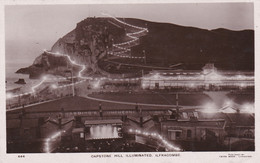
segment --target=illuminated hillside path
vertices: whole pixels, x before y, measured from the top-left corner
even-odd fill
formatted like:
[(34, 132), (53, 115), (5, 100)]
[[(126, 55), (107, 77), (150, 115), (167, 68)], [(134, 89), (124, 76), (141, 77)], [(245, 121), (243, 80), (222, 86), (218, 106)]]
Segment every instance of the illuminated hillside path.
[[(131, 46), (131, 43), (135, 43), (138, 44), (139, 38), (141, 35), (145, 35), (148, 31), (148, 29), (146, 28), (135, 26), (127, 23), (120, 20), (115, 17), (108, 14), (104, 14), (103, 12), (103, 15), (107, 16), (113, 19), (119, 23), (129, 27), (133, 28), (137, 30), (136, 32), (128, 33), (126, 33), (126, 36), (130, 38), (132, 40), (115, 44), (111, 45), (114, 47), (120, 50), (118, 51), (120, 52), (109, 52), (109, 54), (115, 56), (123, 58), (138, 59), (145, 59), (145, 57), (132, 56), (122, 55), (123, 54), (128, 53), (126, 52), (131, 52), (131, 49), (127, 47), (123, 47), (126, 46)], [(135, 35), (140, 35), (139, 37)], [(115, 25), (114, 23), (110, 22), (111, 23)], [(134, 45), (132, 45), (132, 46), (136, 46)]]
[(171, 66), (171, 68), (164, 67), (150, 66), (143, 65), (133, 64), (124, 63), (120, 62), (110, 61), (106, 61), (106, 62), (118, 64), (123, 65), (135, 67), (151, 68), (157, 69), (161, 69), (166, 70), (164, 69), (171, 70), (175, 67), (179, 66), (181, 64), (176, 64)]
[[(135, 36), (136, 35), (141, 34), (145, 35), (148, 30), (148, 28), (145, 28), (132, 25), (127, 23), (120, 20), (115, 17), (108, 14), (102, 14), (109, 17), (113, 19), (119, 23), (130, 27), (138, 30), (138, 31), (130, 33), (126, 33), (126, 36), (132, 39), (130, 41), (114, 44), (113, 43), (113, 47), (122, 50), (118, 52), (109, 52), (110, 55), (122, 58), (137, 59), (146, 59), (146, 57), (145, 56), (141, 57), (133, 56), (121, 55), (131, 51), (131, 49), (129, 48), (125, 48), (124, 45), (130, 45), (131, 43), (139, 41), (139, 37)], [(174, 65), (169, 68), (164, 67), (148, 66), (136, 64), (128, 64), (121, 62), (117, 62), (105, 60), (108, 62), (116, 64), (129, 66), (134, 67), (150, 68), (161, 69), (168, 69), (170, 70), (180, 65), (180, 63)], [(116, 24), (114, 23), (113, 23), (114, 25)], [(132, 46), (137, 46), (135, 45), (134, 45)]]

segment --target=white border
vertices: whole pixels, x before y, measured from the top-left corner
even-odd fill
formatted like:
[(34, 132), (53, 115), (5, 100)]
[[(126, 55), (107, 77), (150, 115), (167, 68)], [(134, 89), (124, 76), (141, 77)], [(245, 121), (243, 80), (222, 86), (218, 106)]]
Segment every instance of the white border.
[[(18, 158), (18, 154), (6, 154), (6, 132), (5, 109), (5, 48), (4, 44), (5, 40), (4, 35), (5, 34), (4, 27), (4, 5), (15, 5), (19, 4), (22, 5), (33, 4), (37, 5), (44, 4), (113, 4), (119, 4), (158, 3), (195, 3), (236, 2), (254, 2), (254, 13), (255, 45), (255, 90), (260, 90), (259, 83), (260, 83), (258, 74), (260, 69), (259, 61), (260, 61), (259, 53), (260, 49), (259, 42), (260, 34), (259, 29), (260, 21), (259, 23), (260, 13), (260, 0), (231, 0), (227, 1), (215, 0), (213, 1), (207, 0), (160, 0), (116, 0), (47, 0), (0, 0), (0, 10), (1, 14), (0, 19), (0, 54), (1, 52), (0, 59), (0, 80), (1, 78), (0, 87), (1, 91), (0, 102), (0, 146), (0, 163), (3, 162), (26, 162), (24, 163), (33, 162), (42, 163), (51, 162), (120, 162), (148, 162), (152, 163), (163, 162), (180, 162), (178, 161), (187, 162), (206, 162), (204, 163), (211, 162), (260, 162), (259, 143), (258, 137), (260, 138), (258, 127), (260, 126), (259, 113), (259, 91), (256, 91), (255, 107), (256, 111), (256, 127), (256, 135), (255, 140), (256, 148), (255, 152), (180, 152), (180, 157), (159, 157), (147, 158), (143, 157), (141, 158), (137, 157), (111, 158), (91, 158), (92, 154), (93, 155), (97, 153), (71, 153), (62, 154), (58, 153), (54, 154), (24, 154), (26, 158)], [(220, 158), (220, 156), (228, 156), (228, 154), (244, 154), (248, 156), (253, 156), (250, 158)], [(124, 155), (132, 153), (120, 153)]]

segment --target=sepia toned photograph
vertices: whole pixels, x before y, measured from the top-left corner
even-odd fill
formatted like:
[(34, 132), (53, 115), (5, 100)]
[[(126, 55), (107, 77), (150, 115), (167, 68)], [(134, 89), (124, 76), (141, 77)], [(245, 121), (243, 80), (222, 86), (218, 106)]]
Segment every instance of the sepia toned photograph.
[(254, 2), (239, 2), (233, 3), (223, 2), (221, 3), (166, 3), (132, 4), (100, 4), (8, 5), (4, 5), (5, 51), (6, 147), (6, 154), (29, 153), (133, 153), (140, 154), (158, 152), (223, 152), (238, 151), (249, 152), (255, 151), (255, 55)]

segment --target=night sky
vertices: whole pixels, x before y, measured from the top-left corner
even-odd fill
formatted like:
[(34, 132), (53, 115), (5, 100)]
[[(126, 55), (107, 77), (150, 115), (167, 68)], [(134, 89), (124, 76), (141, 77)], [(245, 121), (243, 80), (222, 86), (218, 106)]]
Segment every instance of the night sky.
[(77, 23), (90, 16), (102, 17), (102, 12), (118, 17), (127, 17), (143, 19), (151, 21), (172, 23), (184, 26), (191, 26), (206, 29), (226, 28), (228, 29), (235, 30), (254, 29), (254, 18), (253, 9), (254, 7), (252, 3), (198, 3), (175, 4), (139, 4), (103, 5), (51, 5), (13, 5), (5, 7), (5, 17), (6, 65), (26, 65), (31, 64), (36, 57), (41, 54), (43, 49), (50, 49), (53, 44), (60, 38), (75, 28)]

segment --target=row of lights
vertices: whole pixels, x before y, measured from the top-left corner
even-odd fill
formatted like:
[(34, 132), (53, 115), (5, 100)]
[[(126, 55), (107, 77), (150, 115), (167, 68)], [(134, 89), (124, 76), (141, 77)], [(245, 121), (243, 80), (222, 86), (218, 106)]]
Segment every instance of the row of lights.
[(169, 73), (161, 73), (155, 72), (157, 73), (153, 72), (148, 73), (150, 74), (154, 75), (152, 74), (157, 74), (162, 75), (160, 74), (167, 75), (171, 75), (178, 74), (176, 75), (184, 74), (182, 75), (191, 74), (202, 74), (198, 72), (197, 73), (193, 72), (188, 73), (186, 72), (181, 72), (171, 73), (173, 72)]
[(146, 57), (140, 57), (132, 56), (120, 55), (110, 52), (108, 54), (119, 57), (124, 58), (137, 59), (143, 59)]
[[(165, 80), (180, 80), (178, 79), (183, 80), (214, 80), (223, 81), (231, 79), (229, 78), (231, 77), (226, 77), (218, 75), (219, 76), (212, 76), (208, 78), (204, 78), (206, 77), (205, 75), (189, 76), (180, 75), (176, 76), (172, 77), (174, 76), (163, 76), (159, 73), (156, 73), (150, 76), (145, 77), (144, 79), (149, 80), (158, 80), (156, 79)], [(233, 79), (238, 80), (250, 80), (253, 78), (251, 77), (247, 77), (243, 78), (239, 77), (233, 77)], [(243, 87), (243, 85), (240, 86)], [(245, 84), (244, 86), (246, 86)]]
[(131, 43), (135, 42), (139, 40), (139, 38), (134, 36), (134, 35), (143, 33), (144, 32), (148, 32), (148, 29), (146, 28), (144, 28), (132, 25), (124, 22), (108, 14), (102, 14), (112, 18), (118, 22), (127, 26), (141, 30), (136, 32), (130, 33), (126, 33), (126, 36), (131, 38), (132, 40), (126, 42), (115, 44), (113, 44), (113, 47), (115, 47), (119, 49), (124, 50), (115, 54), (111, 53), (113, 55), (118, 57), (127, 58), (138, 59), (142, 59), (145, 57), (135, 57), (127, 56), (123, 55), (125, 56), (121, 56), (118, 54), (123, 54), (129, 51), (131, 51), (131, 49), (123, 47), (120, 47), (124, 45), (129, 45)]
[(77, 63), (73, 60), (71, 58), (68, 54), (60, 54), (59, 52), (55, 53), (54, 52), (44, 51), (46, 52), (53, 55), (59, 56), (63, 56), (67, 57), (72, 64), (78, 66), (82, 67), (83, 68), (79, 71), (78, 76), (78, 77), (83, 78), (82, 73), (86, 68), (86, 66), (82, 64)]
[(151, 136), (153, 138), (158, 140), (165, 145), (166, 148), (172, 150), (177, 151), (181, 151), (181, 149), (179, 147), (175, 146), (174, 145), (170, 143), (159, 134), (157, 133), (145, 132), (138, 129), (129, 129), (129, 132), (132, 133), (148, 137)]
[[(123, 47), (120, 46), (131, 44), (130, 43), (138, 41), (140, 39), (138, 37), (132, 36), (136, 33), (138, 33), (136, 32), (134, 33), (126, 33), (126, 36), (130, 37), (132, 40), (126, 42), (115, 44), (113, 44), (113, 46), (119, 49), (124, 50), (124, 52), (131, 51), (131, 49)], [(148, 29), (143, 29), (145, 30), (143, 30), (139, 32), (144, 32)]]
[(56, 139), (61, 136), (61, 134), (66, 132), (65, 129), (64, 131), (60, 131), (55, 133), (51, 136), (45, 140), (44, 148), (44, 152), (46, 153), (50, 153), (51, 151), (50, 146), (51, 148), (51, 141), (53, 141), (54, 140), (55, 142), (55, 138)]
[[(250, 80), (254, 79), (254, 76), (237, 75), (235, 76), (226, 76), (218, 74), (218, 78), (219, 77), (226, 80)], [(198, 75), (202, 73), (196, 72), (188, 72), (190, 73), (185, 72), (169, 73), (156, 73), (152, 72), (149, 74), (153, 75), (155, 74), (159, 75), (163, 75), (161, 74), (166, 75), (185, 75), (192, 74), (190, 75), (194, 74), (198, 74)]]
[(115, 52), (111, 51), (113, 52), (108, 52), (108, 54), (115, 55), (119, 55), (124, 54), (128, 52), (130, 52), (128, 48), (127, 50), (119, 51), (120, 52)]
[(113, 46), (123, 50), (132, 51), (130, 49), (122, 47), (119, 46), (128, 45), (131, 43), (135, 42), (139, 40), (139, 38), (137, 37), (132, 36), (133, 33), (127, 33), (126, 36), (130, 37), (132, 40), (126, 42), (115, 44), (113, 44)]
[(6, 96), (7, 99), (14, 98), (22, 96), (29, 95), (35, 93), (36, 88), (37, 88), (41, 85), (46, 81), (46, 77), (42, 77), (44, 78), (39, 82), (41, 83), (36, 84), (38, 85), (32, 86), (31, 90), (33, 91), (23, 93), (16, 95), (11, 94), (13, 93), (7, 93)]
[(104, 15), (112, 18), (121, 23), (130, 27), (132, 27), (138, 29), (147, 29), (145, 28), (144, 28), (132, 25), (124, 22), (111, 15), (105, 13), (101, 13)]
[(65, 85), (59, 86), (58, 86), (55, 84), (52, 85), (52, 87), (53, 89), (64, 88), (74, 85), (80, 84), (81, 83), (85, 81), (83, 80), (73, 83)]

